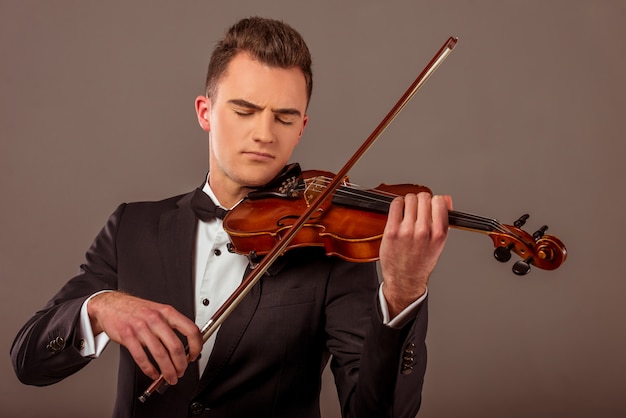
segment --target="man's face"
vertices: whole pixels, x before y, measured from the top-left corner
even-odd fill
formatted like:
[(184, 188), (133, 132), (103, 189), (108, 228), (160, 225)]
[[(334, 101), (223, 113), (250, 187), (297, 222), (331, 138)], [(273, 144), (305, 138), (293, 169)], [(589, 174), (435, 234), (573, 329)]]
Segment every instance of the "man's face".
[(206, 104), (207, 108), (208, 124), (204, 128), (210, 131), (210, 181), (212, 185), (216, 182), (232, 191), (243, 186), (261, 186), (273, 179), (288, 161), (301, 136), (308, 119), (305, 113), (307, 102), (305, 77), (299, 68), (282, 69), (270, 67), (250, 58), (247, 54), (241, 53), (232, 60), (217, 86), (217, 96)]

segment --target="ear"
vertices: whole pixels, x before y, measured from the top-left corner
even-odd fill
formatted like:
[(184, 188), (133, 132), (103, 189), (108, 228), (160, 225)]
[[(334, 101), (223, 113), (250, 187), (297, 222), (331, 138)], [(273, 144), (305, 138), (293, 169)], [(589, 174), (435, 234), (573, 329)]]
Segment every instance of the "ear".
[(198, 122), (201, 128), (206, 131), (210, 133), (210, 122), (209, 120), (211, 108), (211, 103), (209, 98), (205, 96), (198, 96), (195, 101), (195, 106), (197, 117)]
[(300, 138), (301, 137), (306, 126), (308, 122), (308, 116), (309, 115), (305, 114), (303, 120), (302, 126), (298, 137)]

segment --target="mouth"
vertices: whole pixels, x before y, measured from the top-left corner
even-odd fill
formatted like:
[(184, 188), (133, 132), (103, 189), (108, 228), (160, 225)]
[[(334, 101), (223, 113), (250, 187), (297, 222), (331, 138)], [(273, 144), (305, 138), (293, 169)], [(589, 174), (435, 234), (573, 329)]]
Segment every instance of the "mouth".
[(270, 161), (274, 160), (274, 156), (271, 154), (263, 152), (255, 151), (244, 151), (242, 154), (251, 159), (251, 160), (263, 162)]

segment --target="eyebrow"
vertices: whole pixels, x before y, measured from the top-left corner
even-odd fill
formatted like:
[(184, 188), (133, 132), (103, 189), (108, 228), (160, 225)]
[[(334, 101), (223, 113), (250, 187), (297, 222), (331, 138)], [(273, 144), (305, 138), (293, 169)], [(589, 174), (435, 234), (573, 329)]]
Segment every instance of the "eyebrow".
[[(227, 102), (235, 105), (257, 111), (263, 110), (265, 108), (258, 105), (243, 99), (232, 99)], [(301, 112), (297, 109), (293, 108), (279, 108), (277, 109), (272, 109), (272, 112), (285, 115), (290, 115), (301, 116)]]

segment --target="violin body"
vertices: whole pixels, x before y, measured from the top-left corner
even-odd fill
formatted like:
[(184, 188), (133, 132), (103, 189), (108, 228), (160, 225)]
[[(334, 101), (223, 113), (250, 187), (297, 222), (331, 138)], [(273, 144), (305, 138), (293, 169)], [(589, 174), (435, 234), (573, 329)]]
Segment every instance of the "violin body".
[[(387, 219), (387, 213), (380, 210), (358, 210), (346, 204), (336, 204), (331, 197), (325, 200), (293, 239), (288, 249), (309, 246), (324, 247), (328, 255), (338, 256), (348, 261), (359, 262), (376, 261), (379, 257), (379, 249), (383, 232)], [(230, 238), (236, 252), (247, 255), (254, 254), (261, 256), (267, 254), (285, 234), (310, 204), (313, 191), (319, 178), (333, 178), (334, 174), (324, 171), (310, 170), (302, 173), (301, 180), (305, 187), (296, 197), (287, 196), (277, 197), (275, 192), (271, 196), (258, 199), (248, 198), (239, 203), (225, 218), (223, 225)], [(427, 187), (412, 184), (392, 185), (381, 185), (369, 191), (380, 193), (389, 193), (394, 195), (430, 191)]]

